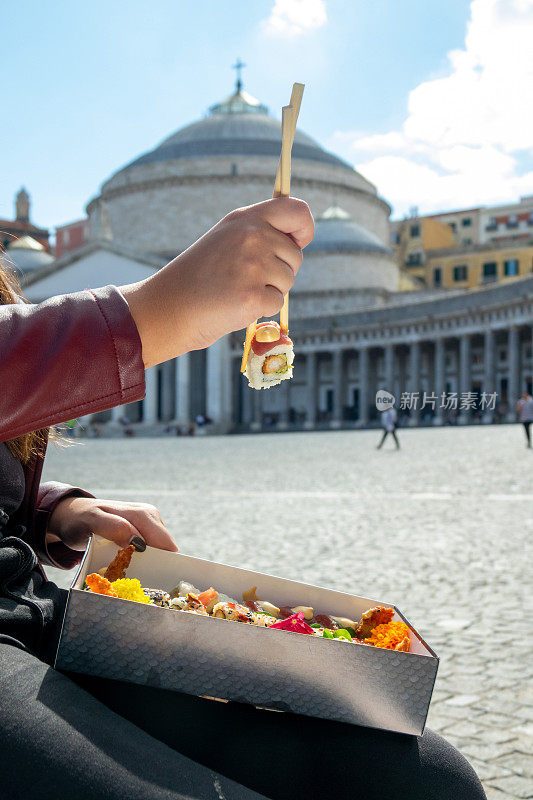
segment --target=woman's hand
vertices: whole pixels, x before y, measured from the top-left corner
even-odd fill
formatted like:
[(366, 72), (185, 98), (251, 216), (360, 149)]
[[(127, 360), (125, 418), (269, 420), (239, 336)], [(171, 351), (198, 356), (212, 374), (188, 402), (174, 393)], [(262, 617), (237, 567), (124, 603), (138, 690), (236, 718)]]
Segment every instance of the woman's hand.
[(121, 288), (137, 327), (142, 343), (142, 356), (146, 368), (192, 350), (205, 348), (227, 333), (244, 328), (255, 319), (275, 315), (281, 308), (284, 296), (292, 287), (302, 261), (302, 249), (313, 239), (314, 225), (307, 203), (293, 198), (277, 198), (231, 212), (194, 244), (166, 266), (144, 281)]
[(176, 552), (178, 548), (164, 524), (156, 507), (147, 504), (74, 497), (66, 497), (58, 503), (49, 520), (48, 533), (73, 549), (81, 550), (85, 549), (89, 535), (93, 533), (114, 542), (121, 547), (127, 546), (133, 536), (141, 536), (149, 546)]

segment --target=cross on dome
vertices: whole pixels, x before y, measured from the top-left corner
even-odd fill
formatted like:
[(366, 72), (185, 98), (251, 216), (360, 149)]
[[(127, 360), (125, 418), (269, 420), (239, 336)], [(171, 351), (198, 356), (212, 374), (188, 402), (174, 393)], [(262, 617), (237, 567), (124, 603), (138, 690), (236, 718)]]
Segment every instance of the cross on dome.
[(236, 70), (236, 93), (240, 93), (243, 87), (242, 78), (242, 69), (247, 66), (244, 62), (242, 62), (240, 58), (237, 58), (236, 63), (231, 68)]
[(231, 68), (236, 70), (236, 75), (235, 92), (223, 101), (215, 104), (209, 108), (209, 115), (214, 115), (255, 114), (268, 115), (268, 108), (247, 92), (243, 90), (242, 69), (247, 66), (239, 57)]

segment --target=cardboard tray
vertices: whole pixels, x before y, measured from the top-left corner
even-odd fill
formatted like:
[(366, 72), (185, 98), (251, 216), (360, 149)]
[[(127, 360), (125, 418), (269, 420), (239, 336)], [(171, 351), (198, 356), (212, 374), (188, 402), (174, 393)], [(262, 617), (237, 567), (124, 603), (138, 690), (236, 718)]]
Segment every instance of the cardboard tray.
[(212, 586), (239, 601), (244, 591), (257, 584), (258, 596), (280, 605), (306, 605), (328, 614), (356, 619), (376, 604), (394, 608), (395, 617), (410, 626), (411, 649), (408, 653), (348, 644), (290, 632), (266, 629), (220, 619), (178, 612), (83, 591), (85, 576), (107, 565), (116, 554), (117, 546), (98, 537), (92, 537), (70, 591), (55, 663), (57, 669), (134, 682), (197, 695), (206, 695), (275, 709), (415, 735), (423, 733), (438, 666), (438, 658), (396, 607), (391, 604), (309, 585), (188, 556), (149, 548), (143, 553), (134, 553), (127, 576), (140, 578), (142, 586), (171, 591), (180, 580), (187, 580), (202, 589)]

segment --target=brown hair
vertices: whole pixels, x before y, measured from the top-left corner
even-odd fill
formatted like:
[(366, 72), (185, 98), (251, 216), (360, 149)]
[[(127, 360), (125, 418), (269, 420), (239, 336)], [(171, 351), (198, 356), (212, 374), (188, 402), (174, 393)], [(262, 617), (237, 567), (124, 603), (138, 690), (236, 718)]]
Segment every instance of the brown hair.
[[(10, 451), (21, 463), (25, 464), (29, 462), (32, 457), (43, 453), (48, 436), (48, 428), (36, 431), (27, 433), (5, 443)], [(22, 298), (19, 284), (14, 274), (7, 266), (0, 251), (0, 305), (19, 302)]]

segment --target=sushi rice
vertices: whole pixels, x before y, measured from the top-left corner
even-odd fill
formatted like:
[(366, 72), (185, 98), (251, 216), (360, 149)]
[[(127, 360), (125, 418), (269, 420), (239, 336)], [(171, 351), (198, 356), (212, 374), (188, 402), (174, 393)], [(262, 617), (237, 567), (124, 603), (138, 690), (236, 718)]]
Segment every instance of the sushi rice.
[[(292, 378), (294, 355), (293, 345), (289, 344), (279, 345), (261, 355), (257, 355), (251, 348), (244, 374), (249, 381), (249, 387), (256, 389), (265, 389), (279, 384), (284, 380)], [(275, 355), (286, 355), (287, 365), (286, 371), (266, 374), (262, 371), (263, 365), (266, 359)]]

